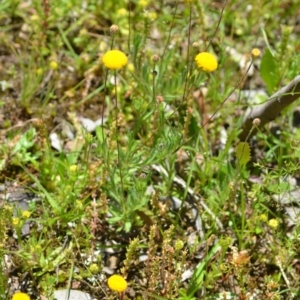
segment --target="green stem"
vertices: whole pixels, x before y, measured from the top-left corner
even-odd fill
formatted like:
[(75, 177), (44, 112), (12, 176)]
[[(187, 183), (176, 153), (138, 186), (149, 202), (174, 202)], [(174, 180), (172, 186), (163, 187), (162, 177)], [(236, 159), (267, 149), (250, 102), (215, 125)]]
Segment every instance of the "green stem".
[(117, 146), (118, 164), (120, 177), (121, 185), (121, 194), (123, 209), (124, 213), (125, 211), (125, 206), (124, 195), (124, 191), (123, 178), (121, 161), (120, 156), (120, 151), (119, 146), (120, 148), (119, 142), (118, 123), (118, 102), (117, 89), (116, 74), (116, 70), (114, 73), (115, 97), (116, 97), (116, 120), (115, 118), (116, 126), (116, 140)]

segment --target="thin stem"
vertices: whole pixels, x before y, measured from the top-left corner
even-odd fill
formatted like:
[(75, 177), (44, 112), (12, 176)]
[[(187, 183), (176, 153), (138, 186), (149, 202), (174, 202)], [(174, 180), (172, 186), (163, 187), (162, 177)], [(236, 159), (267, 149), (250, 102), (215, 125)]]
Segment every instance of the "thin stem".
[(130, 53), (130, 47), (131, 31), (131, 9), (130, 0), (128, 3), (128, 25), (129, 29), (128, 36), (128, 42), (127, 40), (128, 46), (128, 53)]
[(216, 27), (212, 37), (211, 38), (208, 45), (207, 44), (206, 50), (208, 49), (212, 42), (214, 38), (215, 37), (220, 25), (220, 23), (222, 19), (225, 7), (226, 7), (227, 3), (228, 0), (225, 0), (225, 2), (222, 8), (222, 10), (219, 18), (218, 23)]
[(48, 20), (50, 13), (50, 5), (49, 0), (43, 0), (44, 16), (45, 19), (43, 21), (43, 26), (45, 30), (44, 34), (46, 37), (46, 32), (48, 28)]
[[(239, 245), (240, 249), (244, 249), (243, 243), (244, 243), (243, 235), (244, 233), (246, 220), (245, 217), (246, 212), (245, 205), (246, 207), (245, 198), (243, 184), (242, 182), (239, 182), (241, 198), (241, 227)], [(238, 182), (236, 182), (236, 187), (238, 184)]]
[(153, 88), (152, 97), (153, 103), (155, 103), (156, 96), (155, 81), (156, 75), (157, 73), (155, 69), (155, 65), (154, 65), (152, 73), (153, 78), (152, 79), (152, 90)]
[[(103, 142), (103, 146), (104, 148), (104, 144), (106, 141), (104, 133), (104, 118), (105, 102), (107, 86), (108, 70), (108, 68), (105, 73), (104, 84), (104, 96), (102, 108), (101, 117), (101, 129)], [(104, 149), (103, 147), (103, 151), (104, 153)]]
[(207, 121), (202, 125), (200, 129), (204, 127), (206, 124), (210, 122), (222, 107), (225, 103), (235, 91), (241, 84), (245, 79), (251, 67), (252, 67), (253, 62), (252, 60), (248, 67), (244, 75), (238, 83), (232, 90), (229, 94), (222, 102), (217, 108), (215, 111)]
[(120, 147), (119, 143), (118, 124), (118, 103), (117, 88), (116, 71), (115, 70), (114, 74), (115, 96), (116, 98), (116, 119), (115, 117), (116, 126), (115, 131), (116, 129), (116, 140), (117, 146), (118, 164), (120, 176), (121, 186), (122, 198), (123, 208), (125, 212), (124, 192), (123, 177), (122, 172), (122, 168), (120, 156), (120, 151), (119, 147)]
[[(105, 99), (107, 87), (108, 70), (108, 68), (105, 73), (104, 86), (104, 99), (102, 108), (101, 117), (101, 127), (103, 142), (103, 146), (105, 141), (104, 130), (104, 117), (105, 103)], [(111, 51), (113, 48), (115, 37), (113, 34), (110, 47)]]
[(116, 36), (112, 36), (111, 44), (110, 48), (112, 51), (113, 48), (115, 37)]
[[(158, 121), (158, 113), (156, 97), (156, 93), (155, 78), (157, 74), (157, 73), (155, 69), (155, 62), (154, 65), (152, 72), (153, 79), (152, 80), (152, 91), (153, 89), (152, 96), (152, 104), (156, 105), (155, 106), (155, 110), (153, 116), (152, 130), (151, 131), (156, 129)], [(148, 141), (151, 142), (151, 139)]]
[(174, 24), (177, 10), (178, 6), (178, 2), (180, 1), (176, 1), (174, 15), (173, 13), (173, 18), (171, 22), (170, 28), (168, 36), (161, 58), (160, 68), (159, 68), (161, 71), (161, 66), (163, 62), (164, 57), (167, 50), (167, 46), (168, 47), (171, 36), (172, 28)]
[(190, 67), (189, 63), (190, 59), (189, 52), (190, 54), (190, 44), (191, 30), (192, 12), (192, 3), (190, 3), (189, 10), (189, 19), (188, 36), (187, 54), (187, 56), (186, 67), (187, 71), (184, 88), (182, 101), (183, 103), (186, 97), (186, 93), (188, 85), (189, 82), (188, 77), (190, 74)]

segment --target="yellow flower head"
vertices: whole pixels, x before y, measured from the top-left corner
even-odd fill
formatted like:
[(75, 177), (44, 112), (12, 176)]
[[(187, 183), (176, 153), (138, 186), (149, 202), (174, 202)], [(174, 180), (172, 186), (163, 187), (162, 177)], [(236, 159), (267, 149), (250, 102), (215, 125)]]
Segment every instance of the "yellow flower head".
[(90, 265), (89, 268), (90, 272), (94, 274), (97, 274), (99, 272), (99, 268), (97, 264), (94, 263)]
[(31, 16), (30, 19), (31, 21), (35, 22), (39, 21), (40, 18), (39, 17), (37, 14), (35, 14)]
[(251, 52), (252, 58), (256, 58), (260, 56), (261, 51), (257, 48), (253, 48)]
[(145, 7), (149, 4), (148, 1), (149, 0), (139, 0), (138, 3), (139, 6)]
[(131, 63), (130, 62), (127, 66), (127, 69), (131, 72), (133, 72), (135, 69), (134, 65)]
[(42, 68), (38, 68), (37, 70), (36, 68), (36, 74), (39, 76), (43, 74), (43, 69)]
[(197, 55), (196, 54), (195, 60), (198, 67), (205, 72), (212, 72), (216, 70), (218, 66), (218, 64), (217, 60), (214, 55), (211, 54), (207, 52), (202, 52)]
[(260, 217), (259, 217), (262, 222), (267, 222), (268, 218), (266, 214), (261, 214)]
[(278, 229), (277, 228), (279, 224), (278, 220), (276, 219), (270, 219), (268, 223), (269, 226), (274, 229)]
[(111, 50), (107, 52), (102, 56), (102, 61), (105, 67), (112, 70), (120, 69), (126, 65), (128, 61), (128, 59), (126, 55), (121, 51), (117, 50)]
[(22, 212), (22, 217), (26, 219), (28, 219), (30, 217), (31, 213), (27, 210), (26, 210)]
[(113, 276), (109, 277), (108, 282), (107, 282), (110, 289), (114, 291), (121, 292), (125, 291), (127, 287), (127, 283), (125, 279), (122, 276), (118, 275), (111, 275)]
[(12, 300), (30, 300), (30, 298), (27, 294), (20, 292), (18, 292), (14, 294), (12, 298)]
[(158, 13), (154, 12), (145, 11), (145, 17), (151, 21), (153, 21), (157, 19), (157, 14)]
[(128, 15), (128, 11), (124, 8), (121, 8), (117, 10), (117, 15), (122, 16), (127, 16)]
[(78, 168), (79, 167), (75, 164), (70, 166), (69, 167), (69, 171), (72, 172), (77, 172)]
[(51, 60), (53, 61), (50, 61), (49, 65), (52, 70), (54, 70), (58, 69), (58, 64), (55, 60)]
[(17, 226), (18, 224), (19, 226), (20, 221), (21, 220), (17, 217), (13, 217), (12, 220), (13, 225)]

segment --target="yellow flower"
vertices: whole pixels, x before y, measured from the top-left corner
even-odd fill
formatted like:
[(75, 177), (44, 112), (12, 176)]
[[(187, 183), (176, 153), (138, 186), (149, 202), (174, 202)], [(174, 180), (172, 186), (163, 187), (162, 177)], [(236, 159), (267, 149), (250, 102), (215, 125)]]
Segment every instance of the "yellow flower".
[(129, 63), (127, 67), (127, 69), (131, 72), (133, 72), (135, 69), (133, 64), (131, 63)]
[(42, 68), (38, 68), (37, 70), (36, 68), (36, 74), (39, 76), (43, 74), (43, 69)]
[(12, 300), (30, 300), (30, 298), (27, 294), (20, 292), (18, 292), (14, 294), (12, 298)]
[(83, 207), (83, 205), (81, 201), (80, 200), (76, 200), (75, 204), (76, 202), (76, 208), (80, 209), (80, 211)]
[(175, 250), (177, 251), (181, 250), (184, 246), (184, 242), (183, 241), (178, 239), (177, 241), (176, 239), (175, 246)]
[(79, 36), (87, 36), (88, 34), (88, 30), (85, 28), (81, 29), (79, 32)]
[(99, 272), (99, 268), (97, 264), (94, 263), (90, 265), (89, 268), (90, 272), (94, 274), (97, 274)]
[(39, 16), (36, 14), (35, 14), (30, 17), (31, 21), (36, 22), (40, 20)]
[(11, 206), (7, 205), (5, 205), (4, 204), (3, 209), (5, 209), (5, 211), (9, 212), (13, 212), (11, 211), (13, 210)]
[(152, 12), (146, 11), (145, 13), (145, 17), (151, 21), (153, 21), (157, 19), (157, 14), (156, 12)]
[(278, 229), (277, 228), (279, 224), (278, 220), (276, 219), (270, 219), (268, 223), (269, 226), (274, 229)]
[(42, 250), (42, 249), (41, 245), (36, 245), (34, 249), (36, 250), (34, 252)]
[(102, 61), (105, 66), (106, 67), (113, 70), (120, 69), (126, 65), (128, 61), (128, 59), (124, 53), (118, 50), (110, 50), (103, 55), (102, 60)]
[(260, 56), (261, 51), (257, 48), (253, 48), (251, 52), (252, 58), (256, 58)]
[(108, 280), (107, 282), (110, 289), (114, 291), (121, 292), (125, 291), (127, 287), (127, 283), (125, 279), (122, 276), (118, 275), (112, 275)]
[(261, 214), (259, 217), (262, 222), (267, 222), (267, 218), (268, 219), (266, 214)]
[(148, 5), (148, 1), (146, 0), (139, 0), (138, 5), (143, 6), (141, 7), (146, 7)]
[(18, 224), (19, 226), (20, 221), (21, 220), (17, 217), (13, 217), (12, 220), (13, 225), (17, 226)]
[(128, 15), (128, 11), (124, 8), (121, 8), (117, 10), (117, 15), (122, 16), (127, 16)]
[(28, 219), (30, 217), (31, 213), (27, 210), (26, 210), (22, 212), (22, 217), (26, 219)]
[(217, 69), (218, 65), (217, 58), (216, 60), (215, 56), (207, 52), (200, 52), (195, 58), (196, 63), (199, 68), (205, 72), (212, 72)]
[(52, 70), (56, 70), (58, 67), (58, 63), (56, 61), (52, 60), (53, 61), (50, 61), (49, 65)]
[(71, 172), (77, 172), (78, 168), (78, 166), (76, 165), (73, 165), (69, 166), (70, 173)]

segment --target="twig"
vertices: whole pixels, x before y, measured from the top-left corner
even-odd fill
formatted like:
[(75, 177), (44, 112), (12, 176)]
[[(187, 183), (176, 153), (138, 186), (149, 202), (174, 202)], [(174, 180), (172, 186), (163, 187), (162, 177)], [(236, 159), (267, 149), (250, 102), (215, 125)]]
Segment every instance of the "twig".
[[(283, 109), (295, 101), (300, 97), (300, 75), (298, 75), (287, 85), (271, 96), (269, 100), (257, 106), (248, 108), (245, 114), (242, 125), (242, 131), (239, 136), (240, 140), (245, 140), (249, 133), (253, 125), (253, 121), (255, 118), (259, 118), (261, 122), (258, 128), (262, 128), (264, 125), (273, 120), (278, 116)], [(251, 133), (251, 135), (255, 134), (257, 130), (257, 127)]]

